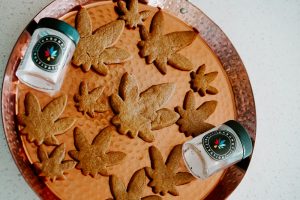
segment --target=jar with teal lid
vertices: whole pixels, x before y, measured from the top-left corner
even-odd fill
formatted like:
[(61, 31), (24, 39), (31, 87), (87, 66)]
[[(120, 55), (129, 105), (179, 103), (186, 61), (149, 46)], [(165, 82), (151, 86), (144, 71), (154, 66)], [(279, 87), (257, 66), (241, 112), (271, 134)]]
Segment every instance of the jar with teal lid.
[(53, 18), (42, 18), (37, 25), (37, 27), (33, 33), (30, 43), (16, 73), (16, 75), (21, 82), (33, 88), (50, 94), (51, 95), (60, 90), (68, 64), (72, 57), (80, 38), (79, 34), (75, 28), (63, 21)]
[(191, 140), (184, 143), (182, 148), (183, 158), (186, 165), (189, 170), (195, 177), (199, 178), (204, 179), (212, 175), (221, 170), (225, 169), (234, 164), (248, 157), (252, 154), (253, 147), (251, 138), (249, 134), (245, 128), (238, 122), (233, 120), (230, 120), (196, 137)]

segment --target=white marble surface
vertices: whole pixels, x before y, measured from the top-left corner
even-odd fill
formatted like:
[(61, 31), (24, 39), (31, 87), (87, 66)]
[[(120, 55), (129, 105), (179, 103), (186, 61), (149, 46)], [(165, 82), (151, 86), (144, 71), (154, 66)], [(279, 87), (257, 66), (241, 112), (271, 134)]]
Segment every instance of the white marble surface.
[[(299, 124), (300, 116), (300, 85), (298, 77), (300, 73), (300, 0), (278, 0), (268, 1), (254, 0), (250, 1), (232, 0), (193, 0), (203, 11), (217, 23), (228, 36), (238, 51), (247, 69), (253, 88), (257, 111), (257, 139), (252, 161), (245, 177), (242, 182), (234, 192), (229, 199), (248, 199), (259, 200), (270, 199), (274, 200), (279, 199), (300, 199), (300, 162), (299, 155), (300, 128)], [(0, 73), (2, 78), (8, 57), (13, 46), (19, 35), (26, 25), (40, 9), (47, 5), (52, 0), (0, 0)], [(17, 169), (8, 149), (2, 128), (0, 137), (0, 199), (38, 199), (25, 182)]]

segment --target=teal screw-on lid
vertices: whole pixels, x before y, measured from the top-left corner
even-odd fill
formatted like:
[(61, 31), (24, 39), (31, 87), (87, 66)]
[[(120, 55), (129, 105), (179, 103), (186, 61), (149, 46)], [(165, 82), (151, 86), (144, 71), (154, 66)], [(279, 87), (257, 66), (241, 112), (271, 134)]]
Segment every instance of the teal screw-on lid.
[(224, 123), (224, 124), (228, 126), (232, 129), (234, 130), (234, 131), (238, 136), (242, 144), (244, 151), (243, 155), (243, 159), (251, 155), (253, 148), (253, 147), (250, 135), (249, 134), (245, 128), (238, 122), (233, 120), (230, 120)]
[(41, 19), (38, 24), (38, 28), (48, 28), (56, 30), (64, 34), (71, 39), (74, 43), (76, 45), (78, 44), (80, 37), (80, 36), (77, 30), (73, 27), (67, 23), (63, 21), (54, 18), (50, 18), (46, 17)]

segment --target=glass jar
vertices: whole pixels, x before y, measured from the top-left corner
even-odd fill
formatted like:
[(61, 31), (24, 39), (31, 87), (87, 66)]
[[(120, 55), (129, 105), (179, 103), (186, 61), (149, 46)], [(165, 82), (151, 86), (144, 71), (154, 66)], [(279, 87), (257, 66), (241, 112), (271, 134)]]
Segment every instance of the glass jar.
[(66, 67), (72, 57), (72, 56), (79, 41), (80, 36), (76, 29), (70, 25), (60, 20), (52, 18), (44, 18), (39, 21), (36, 29), (33, 34), (29, 45), (16, 73), (16, 75), (21, 82), (35, 89), (52, 94), (56, 93), (61, 87), (67, 67)]
[(191, 140), (184, 143), (182, 149), (184, 161), (186, 165), (189, 170), (195, 177), (199, 178), (204, 179), (219, 171), (228, 167), (242, 160), (251, 155), (253, 147), (252, 142), (250, 136), (245, 128), (239, 123), (233, 120), (227, 122), (204, 133), (196, 137)]

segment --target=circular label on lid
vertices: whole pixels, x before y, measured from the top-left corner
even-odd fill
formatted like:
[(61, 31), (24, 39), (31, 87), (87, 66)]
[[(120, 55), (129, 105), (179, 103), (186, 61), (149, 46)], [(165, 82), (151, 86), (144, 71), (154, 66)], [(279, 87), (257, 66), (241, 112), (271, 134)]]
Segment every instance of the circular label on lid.
[(224, 130), (217, 130), (205, 135), (202, 139), (202, 143), (205, 150), (210, 157), (215, 160), (222, 160), (227, 158), (228, 157), (235, 151), (236, 147), (236, 140), (233, 134), (228, 131)]
[(48, 35), (39, 39), (33, 48), (32, 55), (32, 59), (36, 66), (45, 71), (50, 72), (56, 72), (58, 69), (59, 62), (63, 53), (63, 51), (65, 47), (65, 43), (60, 37), (53, 35)]

